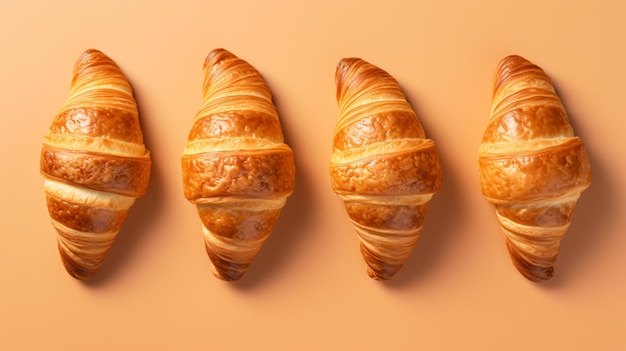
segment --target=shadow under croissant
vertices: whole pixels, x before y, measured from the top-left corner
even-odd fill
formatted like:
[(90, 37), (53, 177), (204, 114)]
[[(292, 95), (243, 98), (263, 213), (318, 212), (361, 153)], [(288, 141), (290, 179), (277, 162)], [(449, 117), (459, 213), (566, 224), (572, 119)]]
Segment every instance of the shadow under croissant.
[(303, 238), (301, 234), (306, 228), (310, 218), (314, 217), (314, 207), (310, 200), (311, 196), (310, 191), (311, 187), (310, 182), (298, 159), (296, 150), (294, 148), (296, 167), (296, 179), (294, 193), (287, 198), (286, 204), (283, 208), (274, 228), (242, 278), (228, 283), (237, 289), (244, 290), (251, 289), (265, 281), (278, 272), (280, 267), (287, 266), (286, 262), (292, 258), (297, 250), (295, 248)]
[[(90, 279), (82, 282), (90, 286), (98, 286), (108, 281), (126, 266), (144, 240), (152, 231), (151, 226), (155, 225), (154, 218), (158, 218), (164, 207), (164, 183), (158, 158), (152, 157), (149, 186), (145, 195), (137, 199), (130, 209), (129, 213), (109, 251), (105, 257), (99, 271)], [(133, 94), (138, 102), (139, 115), (143, 126), (144, 136), (144, 143), (153, 155), (159, 153), (158, 149), (154, 151), (154, 144), (150, 126), (144, 123), (150, 117), (145, 117), (141, 107), (141, 101), (136, 89)]]
[[(451, 170), (446, 160), (445, 155), (440, 148), (440, 165), (442, 170), (443, 178), (441, 190), (435, 194), (429, 204), (420, 237), (411, 255), (404, 265), (393, 278), (382, 282), (390, 288), (406, 288), (426, 278), (429, 272), (434, 272), (437, 263), (445, 259), (444, 255), (447, 247), (455, 241), (453, 237), (457, 232), (458, 223), (462, 223), (462, 219), (464, 212), (464, 202), (461, 196), (459, 181), (456, 177), (456, 173)], [(454, 220), (450, 220), (450, 214), (454, 216)]]
[(244, 274), (239, 279), (228, 282), (234, 287), (241, 290), (251, 289), (265, 281), (278, 272), (280, 267), (286, 266), (285, 262), (291, 259), (296, 251), (295, 248), (303, 238), (301, 234), (306, 228), (311, 218), (314, 218), (314, 204), (310, 201), (313, 197), (310, 190), (313, 188), (305, 166), (301, 161), (300, 153), (297, 144), (291, 141), (298, 139), (292, 138), (289, 116), (282, 111), (279, 97), (273, 96), (273, 102), (277, 109), (281, 123), (285, 141), (293, 150), (295, 166), (295, 187), (293, 193), (288, 197), (285, 205), (282, 209), (274, 228), (260, 249), (258, 254), (246, 269)]
[[(591, 165), (592, 177), (591, 185), (581, 195), (577, 203), (571, 224), (567, 232), (562, 239), (558, 257), (555, 264), (555, 273), (553, 278), (540, 284), (547, 288), (557, 288), (572, 280), (573, 276), (579, 275), (578, 268), (588, 265), (590, 260), (601, 257), (599, 249), (610, 237), (611, 232), (607, 230), (607, 224), (611, 222), (609, 218), (621, 215), (615, 203), (614, 185), (610, 181), (606, 168), (595, 155), (593, 145), (586, 144)], [(622, 234), (615, 231), (616, 236)]]
[(157, 217), (163, 208), (162, 190), (164, 186), (160, 171), (153, 162), (148, 192), (142, 197), (137, 199), (135, 203), (130, 209), (129, 214), (118, 235), (105, 258), (100, 269), (92, 279), (82, 281), (87, 285), (96, 286), (103, 284), (111, 279), (128, 265), (129, 261), (136, 252), (138, 247), (144, 242), (146, 237), (152, 232), (152, 226), (154, 223), (154, 218)]

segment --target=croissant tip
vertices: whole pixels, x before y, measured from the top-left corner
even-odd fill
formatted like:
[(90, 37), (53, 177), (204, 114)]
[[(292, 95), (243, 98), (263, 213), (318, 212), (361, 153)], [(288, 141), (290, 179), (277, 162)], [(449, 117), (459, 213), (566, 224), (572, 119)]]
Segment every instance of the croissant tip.
[(67, 271), (74, 279), (78, 280), (83, 281), (91, 280), (96, 274), (96, 272), (92, 272), (80, 271), (81, 272), (76, 271), (72, 271), (66, 268)]
[(90, 48), (86, 50), (85, 49), (84, 54), (103, 54), (103, 52), (97, 49), (93, 48)]
[(228, 281), (236, 281), (242, 278), (248, 268), (249, 264), (240, 264), (232, 262), (225, 260), (217, 255), (205, 244), (205, 248), (209, 258), (213, 266), (212, 268), (212, 272), (215, 277), (221, 280)]
[(368, 265), (367, 269), (367, 273), (369, 277), (375, 280), (380, 281), (386, 281), (392, 279), (395, 274), (395, 272), (390, 274), (388, 274), (384, 272), (379, 272), (372, 269)]
[(77, 60), (74, 66), (74, 74), (76, 75), (88, 67), (92, 66), (97, 63), (105, 63), (110, 64), (117, 67), (117, 64), (107, 55), (101, 51), (96, 49), (88, 49), (82, 53)]
[(68, 257), (66, 255), (63, 250), (60, 250), (63, 265), (67, 273), (72, 277), (78, 280), (84, 281), (92, 279), (96, 274), (100, 267), (99, 263), (96, 267), (85, 267), (78, 264)]
[(221, 48), (216, 48), (212, 50), (209, 54), (211, 56), (213, 56), (223, 54), (228, 54), (233, 55), (231, 52), (225, 49), (220, 47)]
[(338, 66), (344, 66), (354, 64), (355, 62), (364, 61), (363, 59), (356, 57), (343, 57), (345, 58), (341, 58), (338, 63)]
[(351, 66), (356, 62), (363, 61), (362, 59), (355, 57), (344, 57), (339, 60), (337, 64), (337, 72), (346, 70), (347, 68)]
[(389, 280), (395, 276), (398, 271), (403, 267), (403, 263), (395, 262), (387, 262), (371, 252), (367, 247), (361, 244), (360, 249), (362, 256), (366, 264), (365, 268), (368, 276), (375, 280), (384, 281)]
[(554, 276), (554, 267), (544, 267), (534, 266), (527, 270), (518, 268), (521, 274), (527, 279), (533, 282), (541, 282), (546, 281), (550, 279)]
[(242, 278), (244, 274), (243, 272), (231, 271), (225, 270), (227, 271), (219, 271), (215, 268), (212, 273), (217, 278), (224, 281), (237, 281), (241, 279)]
[(504, 57), (498, 62), (495, 75), (501, 75), (504, 71), (531, 64), (529, 60), (517, 54), (511, 54)]
[(344, 81), (348, 75), (348, 72), (352, 70), (356, 70), (357, 68), (362, 66), (368, 64), (368, 62), (360, 58), (356, 57), (347, 57), (340, 59), (336, 67), (335, 74), (335, 84), (337, 88), (337, 98), (339, 98), (340, 92)]
[(108, 58), (108, 56), (98, 49), (91, 48), (86, 50), (79, 56), (78, 62), (88, 61), (93, 60), (104, 58)]
[(214, 263), (212, 272), (215, 277), (221, 280), (226, 281), (237, 281), (241, 279), (244, 275), (246, 271), (248, 266), (242, 267), (242, 265), (231, 263), (230, 264), (222, 263), (222, 265), (218, 267), (218, 264)]
[[(513, 264), (516, 269), (527, 279), (534, 282), (540, 282), (545, 281), (551, 279), (554, 275), (554, 268), (552, 264), (547, 264), (543, 266), (539, 266), (532, 263), (523, 258), (516, 250), (511, 243), (507, 240), (507, 247)], [(552, 260), (556, 260), (555, 256)]]
[(207, 56), (205, 62), (205, 66), (208, 65), (213, 65), (218, 62), (228, 59), (238, 58), (237, 57), (237, 56), (231, 52), (223, 48), (214, 48)]
[(529, 280), (535, 282), (540, 282), (545, 281), (551, 279), (554, 275), (554, 268), (552, 265), (546, 266), (540, 266), (534, 265), (526, 261), (522, 262), (514, 262), (515, 266), (522, 275)]

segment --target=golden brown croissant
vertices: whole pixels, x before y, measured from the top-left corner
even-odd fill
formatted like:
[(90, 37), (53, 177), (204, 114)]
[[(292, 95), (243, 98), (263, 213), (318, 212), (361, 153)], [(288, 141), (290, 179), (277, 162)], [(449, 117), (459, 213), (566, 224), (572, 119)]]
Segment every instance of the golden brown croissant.
[(69, 97), (52, 121), (48, 134), (44, 138), (40, 161), (40, 170), (45, 179), (47, 205), (53, 226), (58, 232), (58, 247), (64, 265), (69, 274), (78, 279), (89, 279), (96, 273), (119, 231), (134, 201), (146, 192), (149, 181), (151, 162), (149, 151), (145, 148), (136, 103), (133, 97), (131, 86), (115, 62), (101, 52), (91, 49), (83, 53), (76, 62)]
[(272, 231), (287, 198), (295, 188), (295, 164), (291, 148), (285, 144), (278, 113), (272, 101), (272, 96), (263, 78), (253, 66), (224, 49), (215, 49), (207, 56), (204, 65), (203, 103), (193, 122), (182, 157), (182, 170), (184, 195), (192, 203), (196, 205), (202, 222), (206, 249), (213, 266), (213, 275), (224, 280), (237, 280), (241, 278)]
[(505, 58), (498, 64), (493, 80), (493, 96), (491, 116), (483, 137), (478, 157), (482, 192), (487, 201), (495, 205), (497, 215), (505, 236), (507, 247), (515, 267), (528, 279), (534, 281), (545, 281), (553, 276), (553, 267), (557, 257), (560, 241), (570, 225), (574, 209), (581, 192), (590, 185), (591, 177), (590, 163), (582, 141), (574, 133), (565, 110), (550, 81), (542, 69), (522, 57), (513, 55)]
[(428, 204), (432, 197), (441, 187), (442, 177), (435, 141), (426, 138), (420, 120), (406, 99), (396, 80), (385, 71), (361, 59), (348, 57), (339, 62), (336, 71), (337, 98), (340, 114), (334, 133), (333, 150), (329, 168), (332, 188), (344, 202), (347, 212), (360, 239), (360, 248), (370, 277), (379, 280), (390, 279), (398, 272), (410, 255), (419, 238)]

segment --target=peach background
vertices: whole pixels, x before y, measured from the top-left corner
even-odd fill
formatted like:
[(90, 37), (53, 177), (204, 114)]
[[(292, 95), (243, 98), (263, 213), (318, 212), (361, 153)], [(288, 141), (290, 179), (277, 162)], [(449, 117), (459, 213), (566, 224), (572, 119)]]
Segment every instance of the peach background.
[[(0, 209), (2, 216), (0, 255), (0, 350), (80, 349), (105, 350), (242, 349), (423, 349), (427, 350), (626, 349), (626, 241), (625, 204), (626, 47), (624, 43), (626, 6), (623, 1), (455, 1), (138, 1), (2, 1), (0, 7), (0, 97), (2, 103)], [(297, 185), (272, 235), (243, 279), (235, 283), (225, 283), (212, 277), (195, 208), (183, 198), (179, 160), (191, 122), (201, 102), (202, 64), (206, 55), (214, 48), (225, 47), (260, 69), (274, 94), (287, 140), (296, 153)], [(62, 268), (44, 201), (43, 182), (38, 170), (39, 149), (52, 117), (67, 97), (74, 62), (86, 48), (102, 49), (118, 63), (135, 89), (147, 145), (153, 154), (152, 180), (148, 194), (137, 202), (96, 279), (86, 283), (73, 280)], [(579, 202), (570, 230), (563, 241), (554, 279), (540, 285), (524, 280), (511, 265), (493, 209), (483, 200), (479, 188), (476, 155), (490, 106), (492, 72), (502, 56), (519, 53), (543, 67), (554, 81), (577, 132), (585, 142), (592, 161), (594, 181)], [(395, 75), (421, 118), (428, 135), (438, 143), (445, 183), (431, 204), (420, 242), (402, 271), (392, 281), (381, 283), (366, 277), (357, 238), (329, 184), (327, 170), (333, 129), (338, 115), (333, 74), (339, 58), (358, 55)]]

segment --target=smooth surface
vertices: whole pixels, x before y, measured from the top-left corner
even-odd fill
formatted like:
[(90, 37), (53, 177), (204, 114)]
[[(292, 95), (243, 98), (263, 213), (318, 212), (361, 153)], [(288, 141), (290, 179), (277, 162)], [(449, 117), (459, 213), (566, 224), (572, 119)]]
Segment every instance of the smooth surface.
[[(429, 350), (626, 349), (626, 235), (626, 156), (626, 89), (625, 3), (618, 1), (528, 1), (524, 3), (497, 1), (384, 2), (363, 1), (265, 2), (31, 1), (5, 0), (0, 3), (0, 99), (2, 103), (0, 208), (2, 228), (0, 251), (0, 350), (254, 349), (424, 349)], [(221, 282), (212, 276), (195, 207), (186, 201), (182, 192), (180, 158), (192, 120), (201, 103), (202, 65), (208, 52), (222, 46), (253, 64), (262, 73), (274, 95), (288, 145), (294, 149), (297, 171), (296, 187), (273, 232), (243, 279), (236, 283)], [(100, 49), (118, 63), (133, 85), (147, 144), (153, 155), (152, 179), (147, 195), (137, 201), (95, 280), (85, 283), (73, 280), (63, 269), (45, 205), (43, 182), (38, 169), (42, 139), (53, 117), (68, 95), (73, 63), (88, 47)], [(553, 279), (540, 285), (525, 280), (511, 264), (493, 208), (481, 197), (477, 166), (477, 152), (491, 106), (491, 77), (499, 59), (514, 52), (541, 66), (555, 83), (577, 134), (583, 138), (590, 156), (593, 176), (591, 187), (581, 195), (571, 228), (563, 240)], [(421, 119), (427, 136), (437, 141), (442, 164), (443, 186), (431, 203), (420, 241), (405, 267), (390, 282), (378, 282), (367, 277), (354, 232), (341, 202), (330, 188), (328, 172), (333, 129), (338, 117), (334, 81), (335, 66), (342, 57), (359, 56), (388, 71), (398, 80)]]

